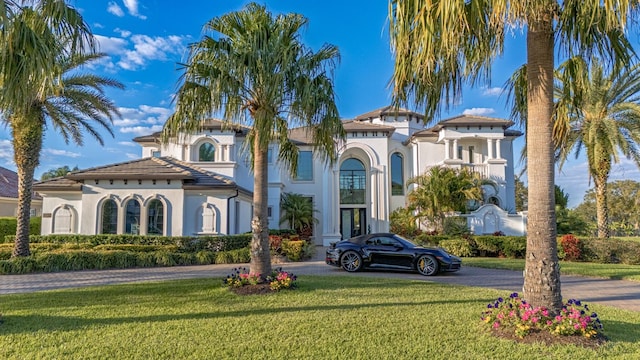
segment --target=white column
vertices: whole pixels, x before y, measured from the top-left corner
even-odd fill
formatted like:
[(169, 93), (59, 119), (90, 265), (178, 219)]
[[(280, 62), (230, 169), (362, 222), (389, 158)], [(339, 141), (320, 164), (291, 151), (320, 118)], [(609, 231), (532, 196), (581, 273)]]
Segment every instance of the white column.
[(498, 159), (502, 159), (501, 154), (501, 141), (500, 139), (496, 139), (496, 158)]
[(451, 158), (450, 153), (450, 141), (447, 139), (444, 140), (445, 148), (445, 160), (449, 160)]
[[(381, 189), (380, 189), (378, 181), (378, 175), (379, 171), (372, 167), (370, 176), (371, 190), (370, 192), (371, 196), (371, 202), (370, 213), (368, 217), (373, 220), (370, 224), (368, 220), (366, 225), (371, 227), (371, 232), (377, 232), (377, 223), (379, 220), (379, 198)], [(368, 229), (363, 229), (363, 234), (366, 234)]]
[(235, 157), (234, 146), (233, 144), (229, 144), (228, 147), (228, 161), (235, 161)]
[(453, 141), (453, 158), (454, 160), (458, 159), (458, 141), (459, 140), (455, 139)]
[(487, 140), (488, 155), (488, 159), (493, 159), (493, 139), (489, 138)]

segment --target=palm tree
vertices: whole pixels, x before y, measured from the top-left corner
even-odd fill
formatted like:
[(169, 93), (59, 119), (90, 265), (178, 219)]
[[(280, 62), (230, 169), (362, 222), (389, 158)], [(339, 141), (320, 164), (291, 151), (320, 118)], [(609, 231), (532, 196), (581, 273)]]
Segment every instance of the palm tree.
[(273, 15), (263, 6), (251, 2), (242, 10), (211, 19), (204, 27), (205, 34), (201, 40), (191, 45), (188, 61), (183, 66), (182, 84), (177, 92), (175, 113), (165, 123), (163, 140), (177, 137), (181, 133), (192, 133), (198, 130), (203, 121), (215, 114), (221, 113), (225, 123), (232, 127), (242, 122), (251, 124), (245, 143), (249, 149), (254, 178), (251, 259), (250, 272), (261, 274), (271, 273), (267, 215), (267, 156), (269, 143), (278, 142), (278, 162), (289, 167), (294, 175), (297, 169), (298, 148), (288, 137), (289, 126), (304, 125), (312, 138), (316, 155), (321, 159), (333, 162), (337, 155), (336, 137), (344, 138), (344, 133), (335, 102), (332, 74), (339, 56), (338, 48), (325, 44), (315, 53), (301, 43), (299, 31), (309, 21), (299, 14)]
[(409, 180), (407, 185), (416, 184), (415, 188), (408, 193), (407, 197), (409, 209), (415, 211), (418, 219), (423, 219), (435, 226), (435, 230), (439, 232), (443, 230), (446, 216), (458, 212), (466, 212), (470, 200), (483, 200), (482, 185), (491, 185), (488, 181), (481, 179), (479, 175), (466, 169), (460, 170), (446, 167), (434, 166), (423, 174)]
[(65, 166), (53, 169), (51, 169), (42, 174), (41, 179), (41, 181), (58, 177), (60, 177), (64, 176), (70, 172), (79, 170), (77, 165), (73, 168), (69, 168), (69, 166), (65, 165)]
[(94, 41), (90, 30), (76, 10), (60, 0), (40, 0), (19, 5), (17, 1), (4, 1), (0, 10), (4, 10), (0, 35), (0, 109), (4, 121), (11, 129), (15, 161), (19, 178), (17, 226), (13, 256), (29, 256), (29, 218), (34, 172), (38, 165), (45, 127), (48, 121), (68, 141), (70, 136), (78, 144), (82, 143), (82, 128), (101, 141), (100, 136), (86, 119), (94, 120), (110, 129), (101, 115), (107, 115), (110, 121), (112, 113), (117, 113), (113, 104), (106, 99), (102, 87), (107, 86), (122, 86), (117, 82), (88, 75), (77, 75), (72, 72), (97, 56), (92, 54)]
[(640, 166), (640, 82), (640, 64), (623, 69), (613, 69), (608, 75), (600, 62), (593, 62), (589, 71), (581, 72), (588, 78), (577, 83), (563, 80), (567, 67), (561, 67), (556, 89), (558, 110), (554, 129), (558, 148), (560, 169), (572, 150), (577, 158), (583, 148), (586, 153), (589, 175), (594, 181), (595, 187), (598, 237), (607, 239), (610, 235), (607, 196), (607, 184), (611, 169), (612, 163), (619, 163), (619, 152)]
[(296, 193), (284, 193), (281, 197), (280, 205), (282, 213), (279, 224), (287, 223), (291, 229), (295, 230), (297, 234), (302, 235), (305, 229), (312, 229), (313, 224), (318, 222), (314, 215), (318, 211), (313, 208), (312, 199)]
[(555, 38), (562, 54), (592, 54), (619, 64), (627, 62), (632, 51), (623, 31), (628, 21), (632, 19), (640, 5), (637, 1), (621, 0), (603, 1), (597, 0), (540, 0), (536, 1), (500, 0), (493, 1), (471, 0), (438, 0), (426, 2), (407, 0), (390, 0), (390, 32), (395, 55), (395, 69), (393, 77), (394, 101), (400, 103), (413, 102), (426, 108), (426, 118), (431, 119), (439, 112), (443, 103), (447, 106), (459, 98), (464, 84), (490, 81), (492, 63), (504, 51), (504, 35), (511, 29), (525, 29), (527, 38), (527, 125), (528, 177), (529, 181), (527, 249), (524, 288), (524, 296), (533, 306), (543, 306), (558, 312), (562, 304), (556, 243), (554, 198), (553, 91)]

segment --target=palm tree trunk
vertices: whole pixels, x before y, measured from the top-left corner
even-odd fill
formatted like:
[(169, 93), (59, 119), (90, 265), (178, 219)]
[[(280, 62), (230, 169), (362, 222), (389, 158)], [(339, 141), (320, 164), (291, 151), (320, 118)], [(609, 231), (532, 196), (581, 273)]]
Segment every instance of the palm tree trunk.
[(562, 303), (556, 242), (556, 230), (554, 188), (554, 156), (552, 137), (554, 42), (551, 11), (547, 11), (543, 14), (535, 14), (536, 19), (528, 21), (527, 40), (528, 110), (526, 139), (527, 149), (529, 190), (528, 195), (528, 220), (526, 258), (523, 289), (525, 299), (534, 306), (543, 306), (555, 312), (561, 310)]
[(22, 257), (30, 255), (29, 240), (30, 208), (32, 197), (32, 187), (35, 169), (39, 163), (39, 155), (42, 147), (43, 127), (41, 121), (16, 120), (10, 122), (12, 128), (14, 155), (14, 160), (17, 166), (18, 180), (18, 206), (16, 235), (12, 257)]
[(597, 176), (594, 177), (596, 200), (596, 208), (597, 220), (598, 238), (609, 238), (610, 234), (608, 214), (607, 191), (607, 183), (606, 178), (602, 179)]
[(267, 216), (268, 179), (267, 156), (267, 151), (261, 151), (260, 144), (260, 134), (256, 133), (254, 140), (254, 183), (252, 233), (250, 272), (261, 275), (263, 278), (271, 274), (271, 266), (268, 223)]

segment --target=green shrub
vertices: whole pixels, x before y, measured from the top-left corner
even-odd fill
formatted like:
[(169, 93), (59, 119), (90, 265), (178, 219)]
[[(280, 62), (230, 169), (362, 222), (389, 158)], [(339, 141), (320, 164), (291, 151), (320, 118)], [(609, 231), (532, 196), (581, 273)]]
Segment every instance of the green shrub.
[(457, 256), (468, 257), (473, 255), (473, 249), (468, 241), (464, 239), (457, 239), (453, 240), (444, 240), (440, 241), (440, 246), (445, 249), (449, 253)]
[(473, 240), (475, 244), (475, 247), (479, 255), (483, 257), (496, 257), (500, 255), (502, 249), (502, 245), (503, 237), (499, 236), (474, 236)]
[(299, 261), (303, 259), (305, 245), (307, 242), (303, 240), (293, 241), (286, 241), (286, 240), (282, 242), (282, 251), (285, 256), (292, 261)]
[[(17, 224), (17, 219), (14, 217), (0, 217), (0, 243), (13, 243), (16, 232)], [(41, 230), (41, 217), (30, 217), (29, 231), (30, 235), (39, 235)], [(8, 236), (14, 236), (10, 238), (5, 238)]]
[(438, 246), (441, 241), (446, 240), (450, 240), (454, 238), (447, 235), (433, 235), (423, 232), (413, 238), (408, 238), (417, 244), (423, 246)]
[(198, 264), (202, 265), (206, 265), (215, 263), (215, 252), (205, 250), (201, 250), (196, 253), (195, 258)]
[(466, 217), (454, 216), (444, 218), (443, 227), (443, 233), (450, 236), (458, 236), (471, 234), (467, 222)]
[(134, 252), (153, 252), (157, 251), (176, 252), (178, 251), (178, 246), (174, 245), (145, 245), (123, 244), (106, 244), (93, 247), (94, 250), (120, 250)]
[(505, 256), (511, 258), (524, 258), (526, 253), (526, 237), (522, 236), (500, 236), (501, 244), (501, 248), (500, 252)]

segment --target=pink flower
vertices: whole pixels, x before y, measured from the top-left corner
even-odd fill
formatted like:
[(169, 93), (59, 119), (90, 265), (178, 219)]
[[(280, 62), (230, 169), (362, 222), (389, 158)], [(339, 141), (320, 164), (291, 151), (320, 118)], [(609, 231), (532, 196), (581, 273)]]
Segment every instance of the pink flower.
[(496, 329), (500, 327), (500, 323), (496, 321), (496, 322), (493, 323), (493, 328)]

